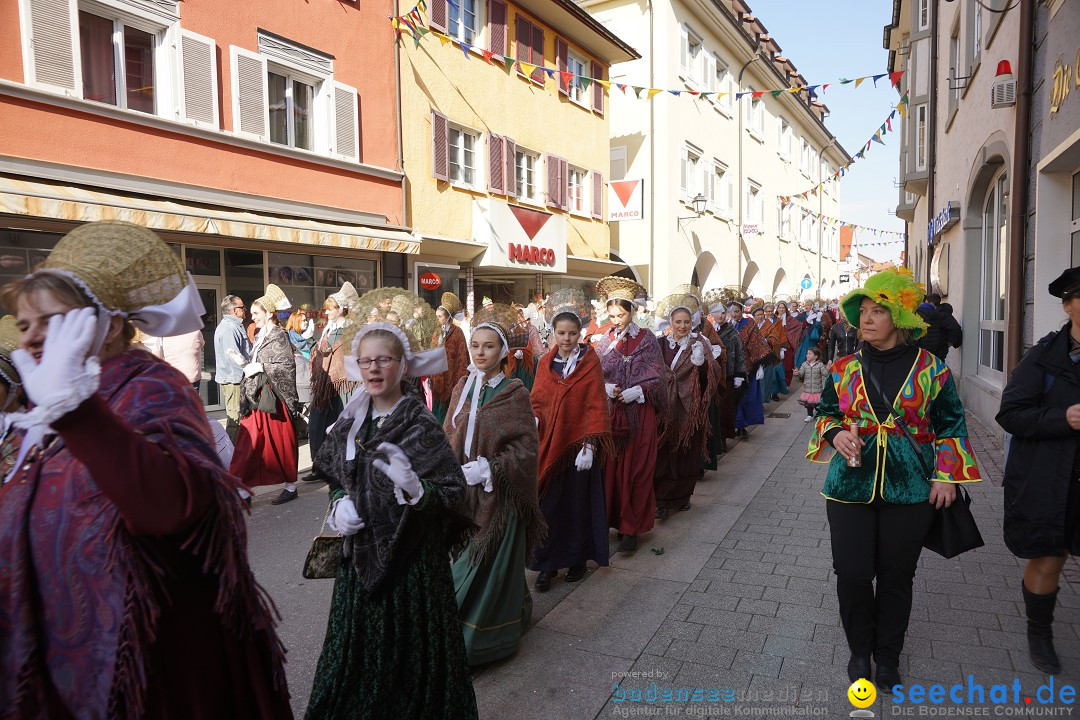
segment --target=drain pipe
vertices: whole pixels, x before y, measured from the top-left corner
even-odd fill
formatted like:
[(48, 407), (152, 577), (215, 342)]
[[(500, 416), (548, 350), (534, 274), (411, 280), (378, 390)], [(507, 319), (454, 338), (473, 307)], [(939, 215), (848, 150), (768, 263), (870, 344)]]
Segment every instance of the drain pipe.
[(1017, 62), (1017, 96), (1014, 141), (1014, 161), (1011, 180), (1008, 233), (1009, 241), (1009, 252), (1006, 305), (1007, 309), (1005, 370), (1009, 376), (1021, 359), (1023, 346), (1023, 318), (1025, 298), (1024, 285), (1024, 268), (1029, 188), (1028, 182), (1031, 148), (1030, 138), (1033, 48), (1034, 2), (1021, 2), (1020, 8), (1019, 47)]
[[(937, 92), (938, 52), (938, 33), (939, 13), (938, 2), (931, 1), (931, 40), (930, 83), (929, 92), (930, 96), (927, 139), (928, 161), (927, 167), (929, 172), (927, 193), (928, 215), (928, 225), (932, 226), (935, 217), (936, 163), (937, 108), (938, 100)], [(932, 258), (936, 239), (931, 235), (926, 247), (926, 256), (925, 285), (928, 293), (933, 291), (931, 274)], [(914, 117), (917, 132), (918, 119)]]

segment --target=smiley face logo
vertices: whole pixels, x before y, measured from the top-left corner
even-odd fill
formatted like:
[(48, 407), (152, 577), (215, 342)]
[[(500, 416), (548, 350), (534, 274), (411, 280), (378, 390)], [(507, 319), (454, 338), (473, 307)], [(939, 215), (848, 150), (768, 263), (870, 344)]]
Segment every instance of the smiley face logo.
[(876, 700), (876, 690), (873, 684), (867, 680), (860, 678), (853, 683), (849, 688), (847, 693), (849, 700), (853, 706), (860, 709), (869, 707)]

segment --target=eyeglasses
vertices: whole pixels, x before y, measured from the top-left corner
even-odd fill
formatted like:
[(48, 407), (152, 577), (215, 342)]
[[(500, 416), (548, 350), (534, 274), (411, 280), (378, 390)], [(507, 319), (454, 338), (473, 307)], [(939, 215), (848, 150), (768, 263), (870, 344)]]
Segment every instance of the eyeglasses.
[(362, 369), (370, 369), (373, 364), (380, 368), (385, 369), (398, 360), (398, 358), (383, 356), (384, 357), (372, 358), (364, 358), (357, 361), (358, 366)]
[(243, 311), (247, 310), (246, 309), (244, 305), (240, 305), (238, 306), (234, 305), (231, 309), (234, 311), (238, 310)]

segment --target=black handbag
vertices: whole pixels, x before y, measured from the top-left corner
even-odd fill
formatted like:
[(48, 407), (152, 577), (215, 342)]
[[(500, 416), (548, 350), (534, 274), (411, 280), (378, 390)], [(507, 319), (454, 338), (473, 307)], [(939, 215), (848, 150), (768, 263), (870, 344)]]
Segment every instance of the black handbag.
[[(957, 485), (957, 497), (950, 506), (936, 509), (933, 522), (923, 542), (923, 547), (949, 559), (968, 551), (985, 545), (970, 508), (971, 500), (969, 493), (962, 485)], [(926, 478), (930, 478), (933, 474), (923, 458), (920, 446), (900, 418), (895, 424), (911, 444)], [(857, 356), (863, 368), (863, 375), (877, 395), (876, 400), (885, 401), (886, 406), (892, 406), (887, 401), (876, 377), (866, 371), (861, 351)]]

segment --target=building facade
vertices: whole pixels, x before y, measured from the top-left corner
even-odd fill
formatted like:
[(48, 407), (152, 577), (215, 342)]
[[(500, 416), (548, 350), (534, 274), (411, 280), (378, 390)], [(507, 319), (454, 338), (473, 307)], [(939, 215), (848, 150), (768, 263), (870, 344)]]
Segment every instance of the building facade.
[[(817, 185), (849, 160), (847, 154), (822, 123), (828, 109), (803, 93), (762, 92), (807, 83), (742, 0), (659, 0), (645, 4), (632, 0), (585, 0), (581, 3), (598, 19), (641, 51), (642, 58), (614, 66), (611, 80), (633, 86), (695, 92), (727, 93), (703, 100), (687, 94), (664, 93), (648, 101), (626, 92), (612, 96), (611, 177), (638, 180), (645, 186), (642, 219), (612, 222), (612, 251), (634, 268), (654, 296), (663, 296), (680, 283), (693, 282), (707, 289), (740, 284), (759, 296), (785, 295), (793, 298), (837, 295), (839, 276), (839, 231), (810, 214), (838, 217), (839, 183), (826, 181), (823, 191), (792, 203), (782, 203), (779, 197), (800, 194)], [(705, 200), (700, 216), (693, 202), (698, 196)], [(737, 99), (736, 92), (754, 93)]]
[(457, 292), (471, 311), (483, 298), (526, 304), (539, 295), (570, 284), (590, 292), (598, 278), (627, 269), (624, 264), (611, 260), (605, 201), (608, 177), (609, 95), (604, 85), (611, 65), (637, 56), (635, 51), (569, 0), (429, 0), (427, 22), (432, 32), (416, 43), (406, 31), (399, 46), (402, 81), (402, 109), (407, 221), (421, 241), (420, 253), (409, 260), (410, 287), (435, 304), (446, 289)]
[(885, 46), (890, 52), (889, 71), (906, 70), (898, 90), (909, 95), (908, 111), (902, 125), (897, 215), (908, 222), (907, 264), (921, 281), (951, 304), (964, 332), (963, 346), (948, 355), (966, 408), (992, 428), (1009, 371), (1019, 357), (1009, 346), (1019, 335), (1007, 329), (1021, 318), (1022, 303), (1009, 301), (1022, 288), (1022, 283), (1010, 279), (1010, 255), (1023, 240), (1023, 230), (1017, 233), (1013, 214), (1014, 172), (1026, 179), (1024, 162), (1017, 168), (1017, 113), (1015, 85), (1008, 84), (1020, 67), (1021, 5), (997, 0), (960, 0), (954, 3), (931, 0), (897, 0), (890, 24), (885, 26)]
[(0, 6), (0, 112), (5, 130), (0, 142), (0, 281), (23, 274), (43, 259), (63, 233), (90, 219), (123, 219), (150, 226), (178, 251), (199, 285), (207, 311), (202, 394), (209, 407), (218, 405), (212, 337), (224, 294), (238, 294), (250, 303), (270, 281), (280, 284), (295, 305), (321, 302), (347, 279), (361, 290), (404, 282), (407, 254), (418, 251), (418, 243), (404, 228), (403, 174), (400, 167), (393, 40), (389, 33), (367, 32), (391, 13), (390, 0), (323, 7), (270, 0), (233, 4), (194, 0), (21, 0)]

